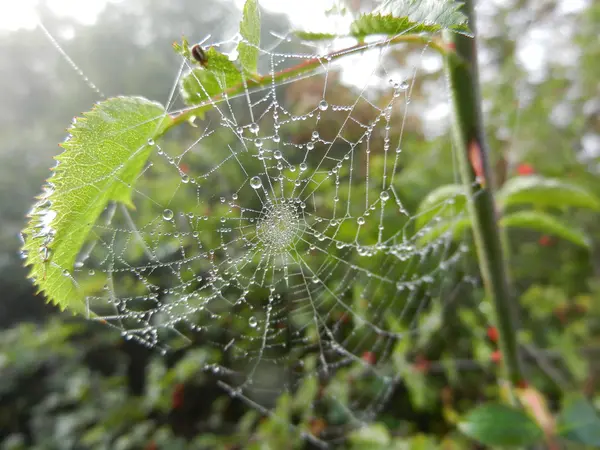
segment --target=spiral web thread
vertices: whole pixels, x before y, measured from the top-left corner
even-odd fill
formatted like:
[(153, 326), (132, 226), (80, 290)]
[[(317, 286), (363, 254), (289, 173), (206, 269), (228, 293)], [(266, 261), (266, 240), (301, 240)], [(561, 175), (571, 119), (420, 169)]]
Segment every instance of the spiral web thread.
[[(221, 388), (266, 415), (272, 415), (279, 395), (319, 386), (310, 402), (313, 411), (336, 408), (342, 411), (343, 421), (317, 436), (302, 428), (303, 436), (320, 446), (373, 419), (384, 406), (404, 373), (404, 358), (397, 347), (402, 341), (438, 329), (441, 309), (454, 300), (462, 284), (474, 281), (459, 270), (467, 247), (451, 239), (452, 229), (427, 243), (420, 242), (431, 226), (454, 209), (452, 200), (444, 200), (424, 224), (417, 225), (420, 216), (404, 206), (399, 190), (403, 159), (410, 148), (402, 147), (413, 83), (419, 73), (418, 63), (406, 80), (393, 75), (386, 45), (364, 44), (379, 55), (365, 87), (344, 87), (354, 95), (345, 104), (335, 104), (333, 98), (339, 99), (340, 72), (348, 69), (325, 58), (332, 47), (305, 43), (307, 53), (279, 53), (277, 44), (261, 52), (261, 60), (269, 60), (271, 74), (316, 57), (322, 58), (320, 70), (213, 103), (213, 110), (191, 132), (194, 136), (187, 145), (168, 140), (147, 143), (155, 149), (134, 188), (135, 210), (112, 204), (97, 223), (73, 273), (73, 279), (88, 292), (87, 301), (94, 318), (119, 329), (124, 336), (165, 352), (174, 346), (192, 344), (213, 348), (204, 369), (217, 375)], [(170, 114), (179, 114), (177, 86), (190, 65), (182, 60), (167, 106)], [(376, 92), (366, 86), (378, 76), (390, 81)], [(212, 45), (225, 52), (235, 47), (238, 38)], [(370, 385), (370, 389), (347, 387), (348, 380)], [(455, 168), (439, 167), (441, 173)]]

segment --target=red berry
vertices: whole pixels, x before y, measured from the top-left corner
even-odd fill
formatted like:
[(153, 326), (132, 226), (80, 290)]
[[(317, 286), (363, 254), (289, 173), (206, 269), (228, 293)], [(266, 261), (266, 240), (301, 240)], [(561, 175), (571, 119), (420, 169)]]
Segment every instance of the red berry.
[(415, 370), (421, 373), (426, 373), (429, 371), (430, 367), (430, 362), (427, 358), (422, 355), (417, 355), (413, 366)]
[(560, 306), (556, 308), (553, 310), (555, 316), (559, 319), (559, 321), (563, 324), (567, 322), (567, 308), (564, 306)]
[(373, 365), (377, 362), (377, 358), (375, 353), (370, 351), (364, 351), (362, 355), (362, 359), (369, 364)]
[(178, 383), (177, 385), (176, 383), (171, 399), (171, 405), (172, 409), (178, 409), (182, 407), (183, 406), (184, 398), (184, 389), (185, 387), (183, 383)]
[(500, 351), (498, 350), (494, 350), (496, 351), (492, 352), (491, 357), (490, 356), (491, 361), (497, 364), (501, 362), (502, 358), (502, 355)]
[(487, 330), (487, 335), (491, 342), (496, 343), (498, 340), (499, 335), (498, 332), (497, 328), (493, 326), (489, 326)]
[(522, 176), (530, 175), (534, 173), (535, 173), (534, 167), (526, 163), (522, 163), (517, 166), (517, 173)]
[(310, 423), (310, 429), (311, 433), (313, 436), (317, 436), (321, 435), (323, 431), (327, 428), (327, 425), (325, 421), (321, 418), (316, 418), (318, 419), (312, 419)]
[(547, 235), (544, 235), (540, 237), (539, 241), (538, 241), (541, 246), (550, 246), (554, 243), (552, 238), (551, 237)]

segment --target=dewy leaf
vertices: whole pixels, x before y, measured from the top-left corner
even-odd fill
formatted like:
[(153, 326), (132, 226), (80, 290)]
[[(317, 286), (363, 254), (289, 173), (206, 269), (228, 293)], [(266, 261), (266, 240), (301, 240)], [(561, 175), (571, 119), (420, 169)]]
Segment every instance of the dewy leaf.
[(243, 39), (238, 45), (239, 59), (242, 66), (248, 73), (253, 74), (257, 72), (257, 62), (259, 53), (260, 35), (261, 30), (259, 6), (257, 0), (246, 0), (243, 11), (243, 16), (240, 25), (240, 33)]
[(338, 35), (329, 33), (310, 32), (304, 31), (295, 31), (294, 33), (299, 39), (311, 41), (330, 40), (338, 37)]
[(395, 35), (403, 33), (435, 32), (446, 29), (469, 34), (466, 16), (460, 11), (461, 3), (451, 0), (386, 0), (373, 14), (363, 15), (351, 25), (351, 34), (361, 37), (371, 34), (380, 34)]
[(471, 221), (469, 215), (456, 219), (452, 219), (446, 220), (436, 223), (428, 228), (427, 230), (419, 230), (425, 232), (419, 237), (418, 241), (420, 245), (426, 245), (442, 238), (443, 234), (450, 233), (452, 240), (459, 240), (465, 231), (471, 228)]
[(367, 14), (361, 16), (351, 24), (350, 35), (360, 38), (370, 35), (377, 34), (382, 34), (390, 36), (400, 35), (406, 33), (435, 32), (439, 31), (443, 28), (436, 24), (422, 24), (412, 21), (407, 17), (395, 17), (390, 14), (386, 15), (374, 14)]
[(387, 448), (391, 441), (391, 437), (385, 425), (379, 423), (375, 423), (368, 426), (365, 426), (351, 433), (349, 437), (349, 441), (352, 449), (358, 450), (361, 449), (368, 449)]
[(600, 211), (600, 200), (587, 190), (579, 186), (556, 179), (551, 179), (535, 175), (512, 178), (507, 181), (497, 194), (497, 199), (499, 203), (503, 208), (510, 205), (521, 204), (532, 204), (538, 206), (556, 207), (560, 208), (565, 206), (587, 208), (596, 211)]
[(505, 227), (514, 227), (525, 228), (556, 236), (567, 240), (577, 245), (587, 248), (590, 246), (590, 240), (583, 232), (563, 222), (557, 218), (548, 214), (538, 211), (521, 211), (503, 216), (500, 221), (500, 224)]
[(24, 232), (25, 240), (26, 265), (31, 267), (30, 275), (51, 302), (80, 313), (86, 312), (82, 293), (71, 276), (77, 257), (91, 229), (109, 202), (116, 200), (132, 207), (130, 198), (134, 182), (142, 170), (153, 147), (152, 138), (162, 133), (171, 119), (160, 104), (138, 97), (117, 97), (97, 104), (93, 109), (74, 121), (70, 129), (70, 137), (61, 144), (65, 151), (55, 158), (58, 162), (42, 196), (29, 213), (30, 221)]
[(418, 228), (420, 228), (431, 221), (436, 216), (447, 217), (449, 216), (456, 217), (456, 215), (464, 210), (466, 203), (466, 198), (463, 186), (454, 184), (442, 186), (430, 192), (423, 200), (420, 204), (418, 210), (416, 223)]
[(506, 447), (530, 445), (540, 441), (543, 437), (543, 430), (526, 414), (520, 410), (503, 404), (489, 403), (478, 407), (468, 413), (458, 425), (461, 432), (484, 445)]
[(236, 86), (242, 86), (242, 77), (240, 72), (233, 62), (229, 60), (228, 56), (221, 53), (211, 47), (205, 52), (207, 60), (205, 68), (195, 68), (183, 77), (180, 82), (180, 88), (184, 101), (189, 105), (194, 105), (206, 102), (210, 99)]
[(558, 433), (566, 439), (596, 448), (600, 448), (600, 418), (594, 408), (587, 399), (580, 395), (574, 395), (566, 401), (562, 411), (559, 417)]

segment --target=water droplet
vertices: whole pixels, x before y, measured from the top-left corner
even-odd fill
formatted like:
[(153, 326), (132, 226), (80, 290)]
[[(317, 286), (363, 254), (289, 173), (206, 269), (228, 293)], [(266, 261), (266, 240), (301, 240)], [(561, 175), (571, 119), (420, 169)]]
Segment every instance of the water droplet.
[(322, 111), (323, 111), (327, 110), (329, 105), (328, 104), (325, 100), (321, 100), (318, 105), (318, 108)]
[(281, 139), (279, 135), (276, 135), (272, 138), (273, 142), (278, 143), (279, 143)]
[(147, 142), (149, 146), (153, 146), (155, 145), (155, 141), (151, 138), (150, 137), (147, 141)]
[(254, 133), (252, 134), (256, 134), (259, 132), (260, 128), (258, 124), (256, 123), (251, 123), (249, 127), (250, 132)]
[(398, 89), (403, 90), (407, 90), (409, 87), (409, 83), (407, 81), (403, 81), (403, 82), (399, 84)]
[(277, 150), (276, 150), (273, 155), (274, 155), (274, 158), (278, 160), (282, 158), (283, 156), (281, 151)]
[(249, 326), (253, 328), (255, 328), (258, 324), (258, 323), (257, 319), (253, 316), (251, 316), (248, 321)]
[(306, 144), (307, 151), (308, 150), (313, 150), (315, 146), (313, 142), (310, 142)]
[(382, 191), (380, 194), (380, 198), (383, 202), (387, 201), (390, 197), (389, 193), (386, 191)]
[(365, 224), (365, 220), (363, 216), (357, 218), (357, 222), (360, 226), (361, 225)]
[(256, 139), (255, 142), (255, 146), (259, 148), (261, 148), (263, 146), (263, 142), (262, 139)]
[(312, 134), (312, 138), (314, 139), (318, 139), (319, 137), (319, 132), (317, 131), (313, 131)]
[(189, 183), (190, 179), (188, 175), (182, 175), (181, 179), (182, 183), (186, 183), (185, 184)]
[(302, 162), (304, 163), (300, 163), (299, 168), (301, 172), (306, 171), (308, 167), (306, 163)]
[(173, 211), (169, 209), (165, 209), (163, 212), (163, 219), (169, 221), (173, 219), (174, 215)]
[(252, 188), (257, 189), (258, 189), (262, 186), (262, 182), (261, 178), (257, 176), (253, 176), (250, 180), (250, 184)]

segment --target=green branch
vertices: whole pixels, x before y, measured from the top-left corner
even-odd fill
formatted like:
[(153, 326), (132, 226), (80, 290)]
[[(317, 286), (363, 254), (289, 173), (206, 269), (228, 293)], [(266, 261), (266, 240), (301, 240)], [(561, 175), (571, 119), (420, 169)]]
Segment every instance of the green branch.
[[(500, 230), (498, 224), (499, 219), (493, 192), (494, 185), (490, 168), (489, 151), (486, 141), (482, 116), (477, 64), (476, 39), (455, 33), (445, 32), (444, 37), (447, 46), (454, 48), (455, 53), (446, 52), (445, 61), (445, 68), (450, 87), (453, 107), (453, 144), (458, 150), (461, 175), (469, 200), (468, 205), (481, 272), (487, 296), (493, 305), (494, 320), (499, 332), (499, 346), (502, 353), (504, 372), (512, 386), (517, 385), (524, 381), (521, 368), (516, 339), (515, 313)], [(468, 18), (468, 22), (475, 35), (474, 0), (465, 0), (463, 10)]]
[(221, 93), (174, 116), (172, 122), (163, 130), (161, 134), (165, 133), (171, 128), (185, 122), (198, 115), (217, 102), (222, 101), (226, 96), (230, 97), (242, 93), (247, 89), (253, 89), (270, 86), (272, 82), (281, 82), (318, 69), (328, 63), (349, 55), (359, 53), (371, 49), (403, 43), (417, 43), (426, 45), (435, 50), (443, 56), (448, 53), (447, 47), (440, 41), (429, 36), (413, 34), (405, 34), (368, 45), (362, 43), (319, 57), (309, 59), (297, 65), (272, 74), (262, 75), (256, 75), (237, 85)]

